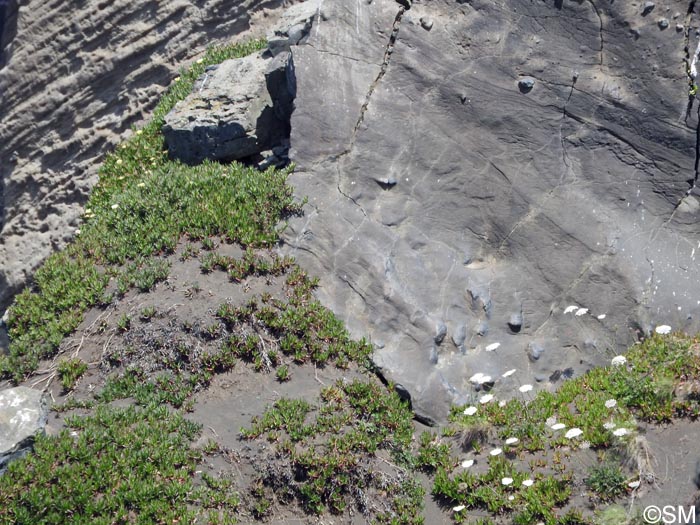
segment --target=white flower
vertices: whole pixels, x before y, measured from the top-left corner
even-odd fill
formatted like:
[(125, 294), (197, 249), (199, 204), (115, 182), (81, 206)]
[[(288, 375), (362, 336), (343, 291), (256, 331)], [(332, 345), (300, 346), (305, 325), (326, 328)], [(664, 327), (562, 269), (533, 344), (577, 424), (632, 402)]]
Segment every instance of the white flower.
[(488, 403), (494, 399), (494, 395), (490, 394), (486, 394), (479, 399), (479, 403), (481, 404), (485, 404)]
[(509, 501), (513, 501), (515, 498), (516, 497), (512, 495), (511, 494), (508, 498)]
[(565, 308), (567, 309), (564, 310), (564, 314), (567, 314), (575, 311), (579, 309), (579, 306), (575, 305), (571, 305)]
[(182, 77), (179, 76), (175, 77), (173, 81), (176, 82), (178, 82), (182, 79), (180, 78)]
[(520, 392), (525, 393), (531, 391), (533, 388), (534, 387), (530, 384), (524, 384), (526, 385), (522, 385), (519, 389)]
[(112, 206), (111, 204), (111, 209), (114, 210), (118, 209), (119, 207), (119, 205), (117, 204), (113, 204)]
[(625, 428), (619, 428), (613, 431), (613, 435), (618, 436), (616, 437), (621, 437), (626, 435), (629, 434), (629, 430)]
[(609, 399), (605, 401), (605, 404), (606, 408), (613, 408), (617, 406), (617, 401), (614, 399)]
[(74, 233), (76, 234), (74, 235), (79, 235), (81, 234), (81, 230), (80, 229), (76, 229)]
[(626, 364), (627, 360), (625, 356), (619, 355), (614, 357), (611, 361), (611, 365), (614, 366), (621, 366), (625, 364)]
[(512, 369), (507, 371), (501, 376), (504, 378), (506, 378), (512, 375), (516, 372), (516, 369)]
[(507, 402), (504, 400), (502, 400), (498, 402), (498, 406), (501, 407), (501, 408), (506, 406)]
[(628, 487), (634, 489), (638, 488), (640, 485), (640, 481), (638, 480), (636, 481), (635, 481), (628, 483)]
[(554, 430), (561, 430), (567, 427), (566, 426), (566, 425), (562, 423), (556, 423), (551, 425), (551, 429)]
[(474, 460), (472, 459), (467, 459), (469, 460), (464, 460), (461, 464), (462, 467), (466, 469), (466, 468), (470, 468), (474, 464)]
[(477, 413), (477, 408), (473, 406), (470, 406), (466, 408), (463, 413), (465, 415), (471, 416)]
[(502, 453), (502, 449), (500, 448), (496, 448), (492, 450), (491, 450), (489, 454), (492, 456), (497, 456), (501, 454)]
[(496, 342), (498, 343), (493, 343), (487, 346), (486, 346), (485, 350), (489, 352), (496, 350), (499, 346), (500, 348), (500, 343)]
[(598, 321), (599, 320), (602, 320), (606, 318), (606, 314), (601, 314), (597, 316)]
[(603, 424), (603, 427), (608, 430), (612, 430), (613, 429), (617, 426), (616, 425), (614, 422), (607, 422)]
[(655, 332), (658, 334), (664, 335), (669, 334), (672, 330), (672, 328), (668, 325), (660, 325), (655, 328)]
[(117, 159), (116, 162), (117, 165), (121, 165), (123, 162), (124, 161), (120, 158), (121, 159)]
[(529, 487), (533, 485), (534, 483), (535, 482), (531, 479), (526, 479), (522, 481), (522, 485), (526, 487)]
[(580, 308), (575, 312), (575, 316), (581, 316), (586, 314), (587, 312), (588, 314), (588, 309), (586, 308)]
[(507, 486), (511, 485), (513, 483), (513, 479), (508, 477), (504, 477), (501, 481), (502, 485)]
[(492, 381), (492, 377), (484, 374), (482, 373), (477, 373), (472, 376), (469, 380), (472, 383), (478, 385), (491, 382)]
[(202, 58), (199, 59), (195, 62), (198, 64), (202, 64), (204, 61), (204, 59)]
[(578, 428), (573, 428), (569, 430), (566, 433), (564, 438), (571, 439), (575, 438), (583, 434), (582, 430)]
[(455, 512), (459, 512), (465, 509), (466, 507), (463, 505), (458, 505), (460, 506), (456, 506), (451, 509)]
[(138, 187), (140, 188), (145, 187), (145, 183), (141, 182), (142, 183), (138, 183), (137, 186)]
[(511, 437), (511, 438), (506, 439), (505, 444), (507, 445), (511, 445), (515, 444), (519, 442), (519, 439), (515, 437)]

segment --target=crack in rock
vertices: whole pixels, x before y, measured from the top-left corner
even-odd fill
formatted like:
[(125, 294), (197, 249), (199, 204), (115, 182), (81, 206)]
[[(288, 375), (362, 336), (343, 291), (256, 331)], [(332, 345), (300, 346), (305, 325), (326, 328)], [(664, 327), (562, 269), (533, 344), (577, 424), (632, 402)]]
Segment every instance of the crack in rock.
[(349, 146), (341, 153), (336, 158), (337, 182), (336, 186), (339, 193), (355, 204), (361, 211), (366, 218), (368, 216), (365, 210), (356, 200), (341, 189), (341, 160), (349, 154), (354, 147), (359, 129), (364, 119), (372, 97), (377, 87), (385, 75), (391, 60), (391, 58), (398, 35), (402, 19), (407, 8), (402, 4), (394, 19), (390, 36), (386, 46), (381, 66), (376, 78), (371, 83), (365, 96), (365, 99), (360, 109), (360, 113), (353, 129)]
[(599, 36), (600, 40), (599, 57), (599, 65), (603, 66), (604, 58), (603, 52), (604, 48), (603, 23), (602, 17), (600, 12), (598, 8), (592, 0), (588, 0), (598, 18), (599, 22)]
[(375, 80), (371, 83), (362, 106), (361, 105), (360, 114), (353, 130), (353, 137), (350, 148), (351, 150), (355, 140), (356, 134), (364, 119), (365, 114), (368, 108), (373, 94), (379, 84), (387, 71), (398, 35), (402, 19), (407, 8), (402, 5), (399, 10), (394, 20), (391, 33), (385, 51), (382, 64), (379, 72)]

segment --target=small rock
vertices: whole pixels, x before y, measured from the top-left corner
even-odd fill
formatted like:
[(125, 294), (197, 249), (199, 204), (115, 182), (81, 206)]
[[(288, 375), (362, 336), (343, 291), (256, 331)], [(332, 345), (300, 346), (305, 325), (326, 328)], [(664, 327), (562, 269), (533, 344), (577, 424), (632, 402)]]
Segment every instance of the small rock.
[(303, 38), (308, 32), (309, 28), (309, 25), (305, 23), (300, 23), (293, 26), (289, 29), (288, 36), (288, 41), (289, 45), (298, 45)]
[(642, 16), (645, 16), (649, 14), (655, 7), (655, 3), (650, 1), (646, 1), (643, 7)]
[[(258, 155), (286, 141), (289, 135), (289, 124), (296, 89), (291, 54), (287, 52), (270, 59), (259, 53), (221, 63), (217, 69), (203, 76), (199, 87), (184, 100), (178, 103), (166, 116), (162, 130), (170, 157), (190, 164), (196, 164), (206, 159), (226, 161), (237, 160)], [(278, 165), (283, 159), (270, 158), (264, 165)]]
[(523, 317), (521, 312), (517, 312), (510, 315), (510, 317), (507, 323), (509, 329), (514, 333), (519, 333), (522, 327), (523, 321)]
[(433, 21), (431, 18), (427, 17), (422, 17), (420, 20), (421, 25), (424, 29), (429, 31), (432, 29), (433, 25)]
[(485, 336), (488, 332), (488, 322), (486, 321), (482, 321), (477, 325), (476, 330), (477, 335), (481, 336)]
[(634, 28), (632, 29), (630, 29), (630, 34), (631, 33), (635, 40), (639, 39), (641, 35), (641, 33), (638, 29)]
[(412, 0), (397, 0), (397, 4), (398, 3), (401, 5), (406, 9), (410, 9), (412, 5)]
[(467, 331), (466, 324), (460, 324), (452, 334), (452, 340), (456, 347), (462, 347), (466, 339)]
[(678, 32), (682, 32), (684, 30), (684, 26), (681, 24), (679, 23), (675, 25), (677, 33)]
[(668, 19), (664, 18), (662, 18), (657, 21), (657, 24), (661, 30), (664, 30), (669, 27), (669, 23)]
[(693, 481), (695, 485), (699, 490), (700, 488), (700, 461), (699, 459), (696, 463), (695, 470), (693, 478)]
[(532, 342), (528, 344), (526, 351), (529, 359), (529, 360), (533, 362), (539, 360), (543, 353), (544, 353), (544, 349), (541, 345), (537, 343)]
[(536, 374), (534, 377), (535, 381), (539, 383), (547, 380), (547, 376), (543, 374)]
[(521, 93), (529, 93), (533, 88), (535, 84), (535, 79), (531, 77), (522, 77), (518, 82), (518, 86)]
[(434, 342), (439, 345), (443, 342), (447, 333), (447, 328), (444, 322), (440, 321), (436, 326), (436, 334), (434, 338)]
[(679, 12), (675, 12), (673, 15), (673, 19), (676, 19), (680, 17), (681, 15), (681, 13)]
[(553, 383), (559, 380), (562, 375), (562, 371), (558, 369), (557, 368), (549, 377), (549, 381)]
[(48, 411), (42, 391), (20, 386), (0, 391), (0, 473), (4, 469), (7, 463), (24, 455), (33, 445), (35, 436), (43, 431), (47, 421)]

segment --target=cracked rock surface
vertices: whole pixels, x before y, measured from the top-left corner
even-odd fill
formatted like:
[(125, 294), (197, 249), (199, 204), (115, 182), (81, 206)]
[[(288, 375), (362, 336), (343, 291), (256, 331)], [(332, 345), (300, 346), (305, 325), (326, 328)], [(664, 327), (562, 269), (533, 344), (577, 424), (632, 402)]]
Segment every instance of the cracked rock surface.
[(293, 219), (285, 233), (285, 249), (321, 278), (320, 297), (359, 336), (368, 335), (376, 346), (375, 362), (401, 392), (410, 396), (415, 412), (426, 421), (443, 421), (451, 403), (473, 402), (485, 385), (469, 379), (478, 373), (493, 377), (499, 395), (516, 394), (523, 383), (551, 389), (560, 378), (578, 374), (609, 359), (663, 323), (677, 330), (697, 331), (700, 318), (700, 194), (696, 189), (698, 134), (697, 102), (689, 101), (688, 50), (697, 46), (695, 2), (657, 1), (654, 13), (673, 18), (682, 30), (663, 29), (636, 4), (600, 0), (539, 2), (430, 0), (407, 4), (389, 0), (325, 0), (320, 3), (306, 42), (292, 49), (298, 86), (291, 132), (291, 158), (298, 167), (291, 179), (299, 196), (309, 196), (305, 217)]

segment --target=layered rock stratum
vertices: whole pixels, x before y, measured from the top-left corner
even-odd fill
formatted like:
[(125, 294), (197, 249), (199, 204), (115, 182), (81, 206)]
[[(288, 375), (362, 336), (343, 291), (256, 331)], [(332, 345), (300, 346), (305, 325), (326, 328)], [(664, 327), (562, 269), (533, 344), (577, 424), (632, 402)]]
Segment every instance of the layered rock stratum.
[(411, 2), (326, 0), (321, 2), (307, 43), (293, 49), (297, 86), (290, 155), (297, 167), (291, 181), (309, 200), (305, 217), (292, 220), (285, 234), (286, 249), (321, 278), (320, 297), (358, 335), (368, 335), (376, 346), (375, 362), (411, 401), (418, 415), (432, 421), (444, 420), (450, 403), (474, 401), (478, 389), (491, 384), (518, 395), (519, 386), (539, 382), (552, 389), (558, 380), (610, 361), (611, 357), (661, 325), (695, 332), (700, 318), (700, 200), (696, 184), (698, 167), (698, 102), (691, 96), (690, 60), (697, 43), (696, 2), (667, 1), (644, 7), (643, 3), (602, 1), (439, 0)]
[(0, 1), (0, 16), (2, 55), (6, 64), (0, 71), (0, 310), (4, 310), (14, 295), (44, 258), (70, 240), (91, 187), (96, 183), (97, 168), (104, 155), (129, 133), (131, 127), (147, 115), (181, 66), (202, 53), (208, 46), (266, 34), (268, 21), (277, 16), (273, 10), (295, 2), (280, 0), (183, 0), (134, 2), (125, 0), (108, 1), (83, 0), (75, 2), (30, 0), (19, 4), (13, 0)]

